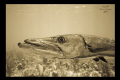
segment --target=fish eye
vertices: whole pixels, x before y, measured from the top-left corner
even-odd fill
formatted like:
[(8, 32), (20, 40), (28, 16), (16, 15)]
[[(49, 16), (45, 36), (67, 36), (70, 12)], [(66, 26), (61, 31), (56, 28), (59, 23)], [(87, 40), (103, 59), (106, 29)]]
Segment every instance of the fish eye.
[(64, 43), (65, 42), (65, 38), (63, 37), (58, 37), (58, 39), (57, 39), (59, 43)]

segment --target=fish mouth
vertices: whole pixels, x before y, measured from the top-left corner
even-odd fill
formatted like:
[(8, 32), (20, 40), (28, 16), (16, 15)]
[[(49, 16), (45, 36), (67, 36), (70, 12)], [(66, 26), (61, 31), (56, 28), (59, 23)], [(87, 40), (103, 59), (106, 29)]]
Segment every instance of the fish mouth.
[(46, 50), (58, 52), (62, 52), (62, 50), (58, 45), (45, 41), (46, 42), (36, 40), (34, 39), (35, 40), (30, 39), (26, 39), (26, 41), (25, 39), (23, 43), (20, 43), (19, 41), (18, 46), (21, 48), (31, 49), (38, 50)]

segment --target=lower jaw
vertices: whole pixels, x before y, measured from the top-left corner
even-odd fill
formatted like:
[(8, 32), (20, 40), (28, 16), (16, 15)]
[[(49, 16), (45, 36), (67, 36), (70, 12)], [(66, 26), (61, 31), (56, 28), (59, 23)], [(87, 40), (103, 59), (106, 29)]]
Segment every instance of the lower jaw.
[(43, 47), (37, 46), (26, 44), (23, 44), (19, 45), (19, 49), (20, 48), (28, 50), (31, 50), (40, 52), (44, 52), (54, 54), (61, 54), (62, 52), (61, 51), (50, 47), (51, 48), (47, 47)]
[(49, 50), (56, 51), (60, 52), (61, 50), (59, 48), (50, 46), (49, 45), (43, 46), (45, 45), (35, 45), (24, 43), (20, 44), (22, 45), (17, 45), (21, 48), (26, 48), (30, 49), (28, 48), (37, 49)]

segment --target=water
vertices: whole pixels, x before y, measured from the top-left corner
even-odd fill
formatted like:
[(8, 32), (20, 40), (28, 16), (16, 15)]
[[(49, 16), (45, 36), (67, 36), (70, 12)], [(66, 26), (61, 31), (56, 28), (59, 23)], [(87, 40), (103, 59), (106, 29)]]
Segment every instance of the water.
[[(112, 4), (98, 4), (100, 5), (94, 4), (96, 5), (88, 4), (7, 4), (6, 7), (6, 50), (9, 50), (13, 48), (14, 47), (18, 48), (17, 45), (17, 43), (23, 41), (24, 39), (31, 38), (40, 38), (47, 37), (64, 34), (71, 34), (75, 33), (80, 34), (88, 34), (95, 35), (103, 37), (107, 37), (111, 39), (114, 39), (115, 35), (114, 32), (115, 34), (115, 6)], [(112, 10), (101, 10), (107, 8), (103, 6), (109, 6), (108, 8)]]

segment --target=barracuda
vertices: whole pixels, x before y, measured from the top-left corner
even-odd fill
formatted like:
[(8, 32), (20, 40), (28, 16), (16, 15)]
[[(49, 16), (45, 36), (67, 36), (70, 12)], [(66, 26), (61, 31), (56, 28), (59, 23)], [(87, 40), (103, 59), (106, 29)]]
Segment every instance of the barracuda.
[[(69, 59), (78, 58), (84, 58), (88, 57), (101, 55), (102, 56), (113, 56), (114, 58), (115, 54), (115, 40), (112, 40), (108, 38), (102, 37), (91, 35), (75, 34), (68, 34), (64, 35), (60, 35), (51, 37), (42, 38), (38, 38), (28, 39), (24, 40), (24, 43), (20, 43), (19, 41), (18, 46), (21, 48), (29, 49), (31, 50), (47, 52), (46, 56), (49, 55), (53, 55), (53, 57), (60, 58), (71, 58)], [(39, 54), (41, 54), (40, 52)]]

